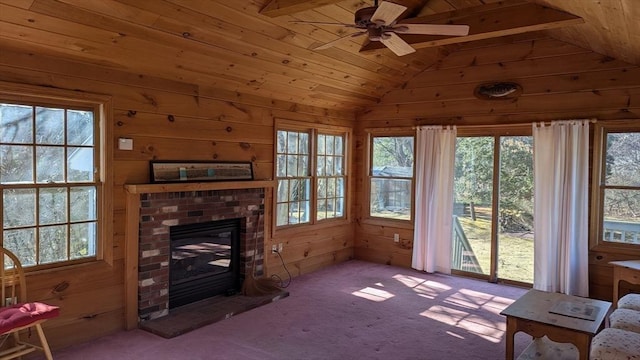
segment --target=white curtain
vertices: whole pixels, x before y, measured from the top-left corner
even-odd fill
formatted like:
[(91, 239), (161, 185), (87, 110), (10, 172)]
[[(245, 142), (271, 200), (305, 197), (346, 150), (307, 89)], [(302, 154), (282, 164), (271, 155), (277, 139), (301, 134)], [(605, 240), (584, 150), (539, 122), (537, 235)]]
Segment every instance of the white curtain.
[(534, 158), (534, 289), (588, 297), (588, 172), (589, 120), (555, 121), (549, 125), (533, 123)]
[(417, 128), (416, 157), (416, 187), (415, 222), (412, 267), (420, 271), (450, 273), (451, 261), (454, 163), (456, 135), (457, 131), (455, 127), (430, 126)]

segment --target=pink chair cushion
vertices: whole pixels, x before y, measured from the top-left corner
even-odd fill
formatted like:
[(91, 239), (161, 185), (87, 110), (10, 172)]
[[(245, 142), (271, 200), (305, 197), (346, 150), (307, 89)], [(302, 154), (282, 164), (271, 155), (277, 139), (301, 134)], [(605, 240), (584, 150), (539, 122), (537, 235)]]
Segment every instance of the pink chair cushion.
[(39, 320), (53, 318), (59, 316), (59, 309), (57, 306), (53, 306), (37, 302), (33, 302), (31, 303), (21, 303), (6, 307), (0, 308), (0, 334), (4, 334), (12, 329), (28, 325)]

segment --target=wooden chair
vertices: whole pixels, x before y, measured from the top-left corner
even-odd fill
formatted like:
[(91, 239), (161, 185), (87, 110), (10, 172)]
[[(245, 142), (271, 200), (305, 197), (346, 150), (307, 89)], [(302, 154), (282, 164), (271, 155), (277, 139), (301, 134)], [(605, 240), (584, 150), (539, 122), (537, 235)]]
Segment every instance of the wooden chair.
[[(48, 319), (59, 315), (59, 307), (37, 302), (27, 302), (25, 281), (23, 269), (19, 260), (13, 253), (4, 248), (0, 248), (0, 280), (1, 284), (0, 331), (0, 346), (4, 344), (9, 338), (13, 340), (9, 348), (2, 347), (0, 354), (0, 360), (17, 358), (37, 350), (43, 351), (47, 360), (52, 360), (52, 355), (42, 328), (41, 324)], [(29, 337), (34, 327), (39, 338), (40, 345), (22, 340), (20, 334), (21, 330), (27, 330)]]

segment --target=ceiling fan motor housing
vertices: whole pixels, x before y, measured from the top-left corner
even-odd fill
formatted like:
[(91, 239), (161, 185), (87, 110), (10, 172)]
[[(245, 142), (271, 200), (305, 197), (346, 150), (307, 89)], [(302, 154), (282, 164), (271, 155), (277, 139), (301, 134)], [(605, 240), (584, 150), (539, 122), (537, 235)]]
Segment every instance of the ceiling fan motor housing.
[(355, 12), (354, 20), (355, 24), (358, 28), (366, 28), (372, 24), (371, 19), (373, 15), (377, 9), (377, 7), (366, 7), (360, 9)]

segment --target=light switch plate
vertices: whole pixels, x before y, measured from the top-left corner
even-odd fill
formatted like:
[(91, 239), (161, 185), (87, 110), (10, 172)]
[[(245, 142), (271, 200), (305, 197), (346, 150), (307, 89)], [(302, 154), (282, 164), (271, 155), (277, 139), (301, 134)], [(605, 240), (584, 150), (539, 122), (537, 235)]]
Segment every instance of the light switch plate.
[(121, 150), (133, 150), (133, 139), (127, 138), (119, 138), (118, 149)]

